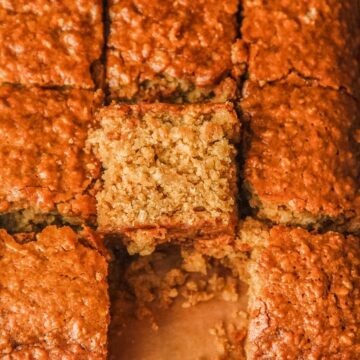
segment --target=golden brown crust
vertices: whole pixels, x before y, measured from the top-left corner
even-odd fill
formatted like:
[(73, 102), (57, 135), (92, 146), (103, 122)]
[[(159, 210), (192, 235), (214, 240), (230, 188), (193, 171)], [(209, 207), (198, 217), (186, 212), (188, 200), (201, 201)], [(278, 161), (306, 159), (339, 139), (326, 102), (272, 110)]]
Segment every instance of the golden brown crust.
[(23, 234), (13, 237), (7, 234), (5, 230), (0, 230), (0, 357), (15, 359), (31, 358), (58, 359), (62, 358), (77, 359), (105, 359), (106, 351), (109, 301), (107, 291), (107, 263), (104, 257), (96, 250), (83, 245), (88, 234), (83, 238), (67, 227), (59, 228), (52, 226), (46, 228), (34, 238), (33, 234)]
[(0, 161), (2, 165), (0, 172), (0, 213), (6, 213), (30, 208), (39, 213), (52, 212), (56, 211), (65, 216), (77, 216), (83, 219), (88, 219), (95, 214), (95, 199), (90, 192), (93, 181), (99, 176), (99, 164), (91, 154), (85, 153), (84, 148), (88, 129), (93, 122), (93, 113), (101, 99), (100, 94), (79, 90), (66, 90), (62, 91), (52, 90), (28, 89), (3, 85), (0, 89)]
[(198, 101), (205, 97), (211, 96), (216, 86), (232, 71), (231, 47), (236, 37), (236, 14), (238, 7), (238, 0), (228, 0), (220, 2), (216, 0), (204, 1), (179, 1), (115, 0), (109, 2), (111, 23), (107, 54), (107, 81), (113, 98), (118, 98), (147, 101), (161, 100), (184, 101)]
[(241, 104), (242, 110), (250, 122), (250, 136), (246, 158), (244, 174), (246, 185), (251, 194), (250, 204), (254, 207), (258, 207), (260, 216), (280, 223), (295, 223), (304, 225), (317, 223), (324, 224), (330, 221), (335, 224), (353, 231), (360, 230), (360, 200), (359, 187), (360, 165), (358, 137), (360, 129), (358, 120), (360, 116), (359, 107), (353, 99), (341, 92), (322, 88), (300, 82), (296, 84), (287, 82), (267, 85), (261, 88), (254, 83), (248, 83), (244, 92), (245, 97)]
[(248, 357), (252, 359), (266, 358), (279, 359), (355, 359), (360, 351), (360, 239), (352, 236), (346, 237), (338, 233), (330, 232), (320, 235), (315, 235), (299, 228), (287, 228), (283, 226), (277, 226), (269, 230), (266, 241), (254, 238), (255, 247), (249, 267), (250, 279), (250, 292), (249, 313), (250, 321), (247, 345)]
[(132, 251), (152, 251), (151, 238), (156, 238), (156, 242), (163, 242), (175, 237), (215, 236), (224, 233), (233, 234), (237, 217), (235, 204), (237, 191), (235, 157), (236, 152), (233, 143), (238, 141), (240, 125), (231, 104), (202, 104), (182, 106), (178, 105), (149, 104), (147, 105), (113, 105), (98, 112), (101, 128), (91, 133), (89, 142), (94, 148), (104, 167), (103, 188), (97, 195), (98, 223), (101, 231), (122, 233), (130, 238), (143, 248)]
[(304, 77), (318, 80), (321, 85), (337, 89), (344, 88), (350, 93), (358, 97), (360, 96), (360, 31), (360, 8), (358, 0), (347, 0), (343, 1), (333, 0), (267, 1), (261, 0), (255, 1), (245, 0), (243, 14), (244, 18), (241, 29), (243, 39), (249, 48), (249, 58), (248, 62), (250, 79), (255, 81), (266, 82), (282, 79), (292, 72), (300, 74)]
[(70, 85), (82, 88), (93, 88), (92, 67), (100, 58), (103, 44), (102, 0), (84, 0), (76, 1), (70, 0), (54, 1), (50, 2), (46, 0), (9, 0), (0, 4), (0, 83), (20, 83), (24, 85), (56, 86)]

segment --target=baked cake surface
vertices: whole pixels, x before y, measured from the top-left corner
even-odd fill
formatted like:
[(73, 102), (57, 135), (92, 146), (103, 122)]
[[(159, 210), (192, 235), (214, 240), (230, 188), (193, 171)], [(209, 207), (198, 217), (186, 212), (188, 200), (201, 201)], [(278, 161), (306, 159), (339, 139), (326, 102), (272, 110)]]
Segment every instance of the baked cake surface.
[[(359, 359), (360, 349), (360, 0), (150, 0), (0, 0), (0, 359), (107, 359), (119, 359), (201, 358), (242, 359)], [(103, 99), (102, 87), (113, 103), (94, 117)], [(108, 278), (108, 257), (102, 233), (114, 257), (111, 266), (114, 277)], [(239, 111), (245, 124), (240, 142), (240, 125), (235, 109)], [(108, 283), (113, 297), (110, 329)], [(238, 222), (249, 212), (255, 218)], [(72, 228), (47, 225), (71, 224)], [(84, 226), (98, 227), (99, 234)], [(239, 197), (237, 187), (239, 181), (243, 187)], [(244, 150), (237, 158), (237, 146)]]
[[(99, 164), (93, 156), (84, 151), (88, 128), (93, 124), (93, 113), (96, 107), (100, 104), (101, 94), (89, 92), (82, 90), (67, 90), (59, 91), (55, 90), (27, 89), (22, 87), (0, 86), (0, 161), (2, 165), (0, 171), (0, 214), (16, 218), (20, 211), (27, 211), (26, 217), (33, 218), (40, 214), (58, 214), (62, 216), (89, 220), (95, 217), (96, 207), (96, 202), (92, 194), (92, 186), (100, 171)], [(26, 219), (22, 219), (25, 227)]]
[(233, 96), (237, 85), (228, 77), (232, 69), (231, 48), (237, 33), (237, 20), (238, 0), (228, 0), (220, 2), (215, 0), (205, 1), (183, 1), (109, 0), (110, 32), (107, 48), (107, 81), (112, 98), (147, 101), (195, 102), (208, 97), (217, 96), (222, 99)]
[(251, 81), (244, 89), (244, 98), (241, 103), (242, 110), (250, 125), (250, 133), (247, 146), (244, 174), (245, 185), (250, 194), (250, 205), (259, 210), (258, 215), (276, 222), (307, 225), (312, 224), (325, 225), (334, 224), (349, 231), (357, 231), (360, 227), (360, 203), (359, 182), (360, 176), (359, 107), (354, 99), (344, 93), (307, 84), (302, 81), (295, 83), (288, 82), (271, 84), (260, 87)]
[(38, 234), (18, 234), (11, 236), (4, 230), (0, 230), (0, 358), (7, 359), (106, 359), (107, 329), (109, 318), (109, 301), (107, 291), (107, 262), (102, 253), (101, 241), (89, 229), (77, 234), (68, 227), (58, 228), (51, 225)]
[(68, 0), (9, 0), (0, 2), (0, 83), (17, 83), (25, 85), (54, 86), (70, 85), (80, 88), (94, 88), (93, 77), (96, 77), (103, 44), (102, 0), (80, 0), (76, 1)]
[(236, 203), (236, 170), (235, 159), (236, 151), (234, 145), (238, 140), (240, 127), (236, 114), (231, 104), (206, 104), (188, 105), (146, 104), (144, 105), (114, 105), (101, 109), (98, 116), (100, 128), (90, 133), (89, 142), (100, 159), (104, 168), (102, 189), (97, 196), (98, 225), (101, 231), (119, 233), (132, 238), (133, 244), (129, 251), (147, 253), (153, 250), (154, 242), (163, 242), (173, 238), (213, 237), (222, 234), (232, 235), (237, 218)]
[(243, 224), (240, 233), (239, 241), (250, 245), (253, 249), (247, 268), (249, 276), (249, 324), (247, 344), (247, 359), (314, 359), (318, 358), (335, 359), (356, 359), (360, 351), (360, 238), (352, 236), (345, 236), (335, 232), (329, 232), (322, 234), (314, 234), (300, 228), (291, 228), (280, 225), (269, 229), (251, 219)]
[(256, 81), (265, 82), (283, 79), (291, 72), (299, 73), (306, 78), (316, 80), (322, 85), (338, 89), (343, 88), (359, 98), (360, 94), (360, 34), (358, 30), (360, 26), (360, 6), (358, 0), (347, 0), (343, 1), (333, 0), (268, 1), (262, 0), (258, 1), (247, 0), (243, 2), (243, 19), (241, 29), (242, 38), (249, 48), (248, 70), (250, 79)]

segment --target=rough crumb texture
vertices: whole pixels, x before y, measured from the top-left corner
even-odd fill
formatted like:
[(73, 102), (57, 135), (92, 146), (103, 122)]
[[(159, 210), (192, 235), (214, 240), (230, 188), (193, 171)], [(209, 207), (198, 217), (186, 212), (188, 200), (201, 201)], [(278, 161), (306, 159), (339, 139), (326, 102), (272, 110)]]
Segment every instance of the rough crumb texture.
[[(85, 231), (79, 236), (68, 227), (60, 228), (50, 226), (38, 234), (17, 234), (13, 237), (7, 234), (5, 230), (0, 230), (0, 358), (5, 359), (106, 359), (107, 330), (109, 319), (109, 301), (107, 291), (107, 263), (102, 253), (101, 243), (91, 231)], [(91, 248), (81, 243), (87, 242)], [(100, 250), (95, 249), (97, 242)]]
[(244, 10), (241, 31), (243, 38), (249, 49), (248, 69), (251, 80), (262, 82), (274, 81), (285, 77), (291, 72), (296, 72), (304, 77), (318, 80), (321, 85), (337, 89), (344, 88), (353, 95), (360, 97), (360, 31), (360, 8), (358, 0), (300, 0), (296, 1), (280, 0), (256, 0), (244, 0), (243, 4)]
[(111, 22), (107, 53), (107, 81), (112, 97), (136, 101), (156, 101), (194, 102), (213, 96), (222, 98), (226, 92), (228, 97), (233, 97), (237, 85), (228, 77), (233, 69), (232, 58), (237, 58), (236, 53), (232, 54), (232, 45), (235, 41), (237, 33), (237, 20), (238, 0), (228, 0), (220, 2), (215, 0), (185, 1), (110, 0), (110, 18)]
[(65, 223), (65, 219), (60, 216), (56, 212), (43, 213), (39, 213), (34, 209), (31, 208), (27, 209), (0, 214), (0, 227), (8, 230), (11, 234), (19, 232), (33, 232), (41, 230), (44, 226), (49, 225), (61, 225)]
[(236, 211), (236, 170), (235, 159), (236, 151), (232, 143), (238, 141), (240, 125), (232, 106), (228, 104), (203, 104), (182, 106), (159, 104), (147, 105), (113, 105), (98, 112), (101, 128), (89, 134), (89, 143), (93, 146), (104, 167), (103, 188), (97, 195), (98, 223), (101, 231), (120, 233), (132, 238), (134, 242), (129, 251), (148, 253), (153, 250), (154, 242), (163, 242), (173, 238), (187, 238), (216, 236), (222, 234), (233, 234), (237, 216)]
[(95, 216), (96, 208), (96, 201), (92, 193), (93, 181), (99, 176), (100, 168), (99, 164), (92, 155), (85, 153), (84, 148), (88, 129), (93, 122), (93, 113), (100, 101), (101, 96), (84, 90), (67, 90), (61, 91), (53, 90), (27, 89), (19, 87), (1, 86), (0, 92), (0, 214), (6, 214), (29, 208), (34, 214), (55, 213), (70, 217), (78, 217), (82, 219), (90, 219)]
[(322, 225), (335, 224), (337, 228), (353, 231), (360, 230), (360, 204), (359, 181), (360, 177), (359, 138), (360, 133), (359, 120), (360, 116), (358, 104), (345, 93), (313, 86), (300, 81), (299, 83), (284, 83), (270, 84), (261, 88), (254, 83), (248, 83), (244, 91), (244, 99), (241, 104), (244, 115), (250, 123), (250, 131), (244, 172), (245, 184), (251, 195), (250, 205), (259, 209), (259, 216), (277, 222), (307, 225), (316, 223)]
[(249, 242), (254, 247), (248, 267), (250, 277), (249, 322), (249, 330), (247, 342), (247, 351), (248, 359), (356, 359), (360, 352), (360, 239), (352, 236), (346, 237), (338, 233), (332, 232), (316, 235), (299, 228), (290, 228), (280, 225), (264, 231), (263, 226), (257, 227), (251, 224), (240, 235), (239, 242)]
[[(218, 259), (212, 259), (197, 252), (192, 249), (182, 250), (177, 246), (172, 245), (159, 247), (149, 256), (135, 256), (117, 265), (124, 268), (118, 280), (112, 303), (113, 309), (112, 323), (110, 329), (110, 359), (117, 359), (169, 359), (237, 359), (245, 359), (244, 346), (248, 321), (245, 313), (246, 305), (246, 287), (237, 276), (233, 275), (230, 269), (223, 267)], [(168, 335), (171, 339), (169, 343)]]
[(205, 256), (195, 251), (182, 251), (180, 256), (178, 248), (172, 246), (170, 249), (158, 250), (147, 256), (141, 256), (131, 262), (125, 272), (123, 281), (126, 281), (126, 288), (136, 297), (136, 303), (138, 307), (137, 314), (140, 318), (147, 315), (151, 315), (150, 304), (160, 308), (169, 308), (178, 297), (183, 308), (188, 308), (202, 302), (206, 302), (212, 300), (215, 296), (220, 296), (223, 300), (235, 302), (238, 301), (240, 281), (237, 277), (232, 276), (231, 271), (221, 266), (219, 261)]
[(20, 83), (25, 85), (58, 86), (70, 85), (83, 88), (94, 88), (94, 83), (92, 77), (96, 71), (96, 61), (100, 59), (103, 43), (102, 6), (102, 0), (64, 0), (60, 1), (48, 0), (8, 0), (0, 2), (0, 83)]

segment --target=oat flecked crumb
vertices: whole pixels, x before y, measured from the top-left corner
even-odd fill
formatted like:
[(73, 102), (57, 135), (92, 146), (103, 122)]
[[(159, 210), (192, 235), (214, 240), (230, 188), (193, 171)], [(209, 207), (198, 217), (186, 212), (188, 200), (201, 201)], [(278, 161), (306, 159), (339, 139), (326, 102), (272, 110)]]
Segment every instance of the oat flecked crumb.
[(97, 195), (98, 223), (101, 231), (122, 234), (128, 242), (130, 252), (147, 254), (153, 251), (155, 244), (175, 239), (213, 238), (223, 234), (233, 235), (237, 216), (236, 209), (236, 170), (235, 159), (236, 151), (234, 145), (239, 139), (239, 123), (232, 105), (228, 104), (202, 104), (182, 106), (159, 104), (147, 105), (113, 105), (102, 109), (99, 114), (100, 128), (90, 133), (89, 142), (100, 159), (104, 168), (102, 191)]

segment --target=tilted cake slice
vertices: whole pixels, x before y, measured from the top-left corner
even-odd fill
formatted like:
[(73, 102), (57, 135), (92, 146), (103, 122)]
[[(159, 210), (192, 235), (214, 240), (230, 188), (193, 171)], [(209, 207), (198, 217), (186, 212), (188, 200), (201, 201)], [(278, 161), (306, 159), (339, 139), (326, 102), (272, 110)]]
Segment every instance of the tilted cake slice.
[(231, 104), (208, 104), (186, 105), (150, 104), (146, 105), (114, 105), (101, 109), (98, 116), (100, 128), (90, 133), (89, 141), (104, 167), (102, 188), (97, 196), (98, 223), (100, 231), (121, 234), (130, 245), (130, 252), (150, 253), (156, 244), (174, 239), (214, 238), (220, 236), (234, 236), (234, 230), (237, 219), (236, 197), (237, 193), (235, 156), (236, 150), (234, 145), (238, 142), (240, 125), (235, 112)]

